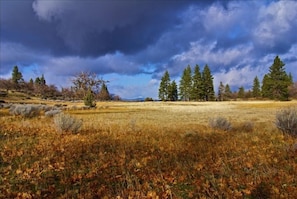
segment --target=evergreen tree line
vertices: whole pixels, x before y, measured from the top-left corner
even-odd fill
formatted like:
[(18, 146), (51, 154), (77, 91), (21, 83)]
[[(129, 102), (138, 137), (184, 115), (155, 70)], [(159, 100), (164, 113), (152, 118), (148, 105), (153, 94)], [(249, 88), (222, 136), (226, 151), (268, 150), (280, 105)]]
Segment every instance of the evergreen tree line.
[(221, 81), (218, 88), (217, 97), (215, 94), (213, 87), (213, 77), (209, 69), (208, 65), (206, 65), (201, 73), (198, 65), (195, 65), (193, 75), (190, 66), (186, 67), (183, 71), (178, 90), (175, 81), (170, 82), (170, 77), (168, 71), (165, 71), (160, 83), (159, 90), (159, 99), (163, 101), (174, 101), (178, 100), (187, 101), (212, 101), (216, 100), (221, 101), (241, 99), (247, 99), (251, 98), (258, 99), (266, 99), (279, 100), (283, 101), (292, 98), (297, 98), (297, 81), (295, 84), (292, 76), (290, 73), (286, 73), (285, 69), (285, 65), (280, 58), (276, 56), (273, 63), (270, 67), (268, 73), (264, 75), (261, 85), (257, 75), (253, 81), (253, 85), (251, 90), (245, 91), (244, 86), (239, 87), (238, 91), (232, 92), (228, 84), (224, 85)]
[(165, 71), (160, 83), (159, 90), (159, 99), (163, 101), (175, 101), (179, 100), (188, 101), (211, 101), (215, 100), (215, 95), (213, 83), (213, 76), (207, 64), (201, 73), (199, 65), (195, 65), (193, 73), (190, 64), (184, 70), (179, 83), (179, 88), (176, 83), (175, 80), (171, 81), (170, 79), (169, 72)]

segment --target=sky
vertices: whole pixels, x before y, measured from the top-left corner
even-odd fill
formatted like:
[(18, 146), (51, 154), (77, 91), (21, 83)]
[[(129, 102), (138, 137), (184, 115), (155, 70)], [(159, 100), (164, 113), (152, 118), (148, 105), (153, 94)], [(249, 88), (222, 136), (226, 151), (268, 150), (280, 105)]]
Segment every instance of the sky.
[(193, 67), (198, 63), (201, 71), (207, 63), (214, 77), (215, 92), (217, 92), (219, 83), (229, 84), (233, 90), (237, 90), (240, 86), (250, 89), (256, 76), (261, 80), (273, 63), (274, 58), (278, 55), (285, 64), (286, 71), (291, 72), (295, 81), (297, 80), (297, 1), (291, 0), (248, 0), (236, 1), (202, 0), (198, 1), (186, 0), (37, 0), (0, 0), (0, 78), (10, 78), (13, 68), (16, 64), (22, 73), (25, 80), (34, 79), (44, 74), (47, 84), (54, 84), (58, 88), (71, 86), (71, 78), (81, 72), (88, 72), (95, 73), (101, 78), (110, 82), (107, 85), (110, 92), (124, 98), (150, 97), (157, 99), (160, 80), (167, 69), (172, 80), (179, 82), (183, 70), (189, 65)]

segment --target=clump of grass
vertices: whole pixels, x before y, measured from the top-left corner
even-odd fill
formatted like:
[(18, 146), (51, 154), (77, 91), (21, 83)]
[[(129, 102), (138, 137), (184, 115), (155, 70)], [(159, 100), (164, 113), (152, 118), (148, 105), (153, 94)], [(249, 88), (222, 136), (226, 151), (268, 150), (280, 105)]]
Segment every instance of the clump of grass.
[(244, 132), (252, 132), (254, 129), (254, 123), (250, 121), (246, 121), (241, 123), (240, 123), (237, 128), (239, 131)]
[(296, 137), (297, 135), (297, 109), (295, 108), (286, 108), (281, 110), (276, 113), (276, 118), (275, 123), (276, 127), (284, 133)]
[(231, 124), (226, 118), (222, 117), (215, 117), (217, 118), (212, 118), (209, 120), (209, 124), (211, 128), (216, 129), (227, 131), (231, 130), (232, 126)]
[(258, 199), (267, 198), (271, 198), (271, 189), (268, 183), (264, 182), (261, 182), (253, 191), (252, 189), (251, 196), (253, 198)]
[(55, 125), (58, 130), (62, 132), (68, 132), (77, 133), (81, 127), (82, 125), (82, 121), (71, 116), (67, 114), (61, 113), (56, 115), (55, 114), (54, 121)]

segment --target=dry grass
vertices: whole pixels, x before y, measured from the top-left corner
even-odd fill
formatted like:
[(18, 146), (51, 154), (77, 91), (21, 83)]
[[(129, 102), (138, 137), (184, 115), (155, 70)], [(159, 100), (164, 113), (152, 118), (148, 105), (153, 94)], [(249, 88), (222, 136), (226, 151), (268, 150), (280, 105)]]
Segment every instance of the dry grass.
[[(297, 106), (297, 102), (268, 102), (235, 102), (189, 103), (179, 102), (175, 103), (153, 102), (138, 103), (110, 102), (98, 103), (96, 109), (88, 110), (71, 110), (66, 112), (77, 118), (83, 120), (83, 126), (79, 134), (66, 133), (62, 134), (54, 128), (53, 118), (44, 117), (25, 119), (8, 115), (7, 110), (0, 110), (1, 121), (0, 134), (0, 198), (113, 198), (254, 198), (258, 197), (285, 198), (294, 198), (297, 194), (297, 183), (295, 178), (297, 174), (297, 153), (292, 145), (296, 142), (293, 138), (283, 136), (274, 126), (275, 113), (282, 107)], [(209, 119), (222, 116), (228, 119), (234, 128), (229, 132), (211, 129), (208, 125)], [(253, 123), (253, 128), (245, 129), (245, 122)]]

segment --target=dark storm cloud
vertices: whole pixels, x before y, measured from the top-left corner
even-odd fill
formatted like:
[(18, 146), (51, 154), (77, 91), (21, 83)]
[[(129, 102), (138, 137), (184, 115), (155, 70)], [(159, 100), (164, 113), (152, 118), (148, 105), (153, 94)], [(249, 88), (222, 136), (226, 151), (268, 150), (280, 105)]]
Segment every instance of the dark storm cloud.
[(1, 42), (11, 42), (18, 43), (33, 49), (44, 51), (49, 51), (55, 54), (64, 54), (67, 49), (64, 44), (63, 40), (58, 36), (54, 25), (42, 22), (38, 19), (33, 11), (32, 6), (33, 1), (29, 0), (17, 0), (13, 1), (1, 1)]
[(81, 56), (98, 56), (113, 52), (120, 51), (126, 54), (133, 53), (146, 47), (150, 44), (154, 43), (160, 35), (171, 27), (178, 23), (178, 14), (186, 5), (181, 1), (117, 1), (77, 1), (73, 2), (69, 1), (42, 1), (36, 0), (33, 4), (33, 8), (40, 21), (51, 25), (56, 29), (56, 33), (63, 39), (64, 43), (68, 49), (69, 53), (75, 53)]

